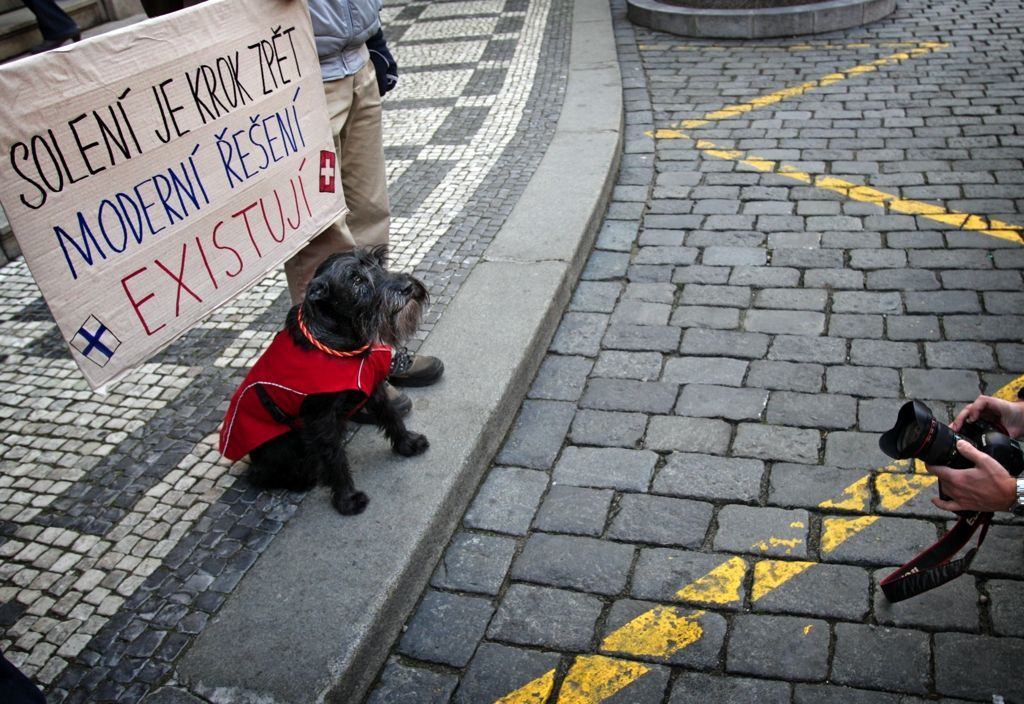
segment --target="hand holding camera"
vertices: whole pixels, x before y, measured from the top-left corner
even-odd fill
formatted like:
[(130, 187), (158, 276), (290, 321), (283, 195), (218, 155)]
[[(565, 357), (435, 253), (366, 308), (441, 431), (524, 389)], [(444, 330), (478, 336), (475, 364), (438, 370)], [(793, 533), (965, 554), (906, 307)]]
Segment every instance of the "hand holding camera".
[(1002, 511), (1015, 509), (1017, 490), (1015, 477), (1024, 472), (1024, 454), (1019, 443), (1009, 436), (1024, 434), (1024, 404), (1009, 402), (986, 396), (981, 396), (960, 412), (951, 425), (947, 426), (936, 420), (926, 405), (917, 401), (910, 401), (901, 408), (895, 426), (880, 437), (879, 446), (889, 456), (897, 459), (918, 458), (926, 463), (926, 469), (940, 479), (940, 496), (932, 502), (940, 508), (956, 511)]
[(940, 480), (942, 492), (947, 498), (933, 497), (931, 502), (939, 508), (955, 512), (962, 511), (1008, 511), (1016, 501), (1016, 479), (997, 460), (979, 450), (965, 440), (959, 440), (956, 448), (959, 454), (975, 466), (965, 469), (954, 469), (946, 466), (926, 464), (926, 469)]
[[(949, 427), (936, 420), (927, 406), (917, 401), (909, 401), (901, 408), (895, 426), (880, 437), (879, 448), (894, 459), (920, 458), (926, 465), (927, 470), (939, 478), (939, 498), (931, 500), (937, 507), (957, 512), (960, 517), (953, 528), (938, 541), (882, 580), (879, 585), (889, 602), (898, 602), (946, 583), (967, 571), (984, 539), (994, 511), (1010, 510), (1016, 515), (1024, 516), (1024, 479), (1016, 479), (1024, 470), (1024, 451), (1012, 436), (1024, 435), (1024, 402), (1012, 403), (981, 395), (958, 414)], [(953, 559), (979, 529), (977, 545), (961, 557)]]

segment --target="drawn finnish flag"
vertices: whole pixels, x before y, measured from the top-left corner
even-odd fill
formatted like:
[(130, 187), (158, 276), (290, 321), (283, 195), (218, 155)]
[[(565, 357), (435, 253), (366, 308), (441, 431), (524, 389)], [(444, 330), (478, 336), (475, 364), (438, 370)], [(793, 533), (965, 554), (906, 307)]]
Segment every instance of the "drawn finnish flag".
[(70, 342), (72, 346), (88, 359), (102, 367), (112, 358), (121, 341), (95, 316), (90, 316), (77, 332)]

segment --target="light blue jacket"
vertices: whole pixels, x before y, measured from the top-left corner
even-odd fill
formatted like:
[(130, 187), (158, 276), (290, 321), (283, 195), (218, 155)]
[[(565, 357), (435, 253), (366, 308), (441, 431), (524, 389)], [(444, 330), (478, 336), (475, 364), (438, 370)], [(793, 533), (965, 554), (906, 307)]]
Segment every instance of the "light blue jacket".
[(369, 58), (369, 54), (365, 47), (365, 41), (380, 29), (380, 12), (383, 0), (308, 0), (309, 9), (323, 80), (327, 81), (340, 79), (355, 73), (365, 65)]

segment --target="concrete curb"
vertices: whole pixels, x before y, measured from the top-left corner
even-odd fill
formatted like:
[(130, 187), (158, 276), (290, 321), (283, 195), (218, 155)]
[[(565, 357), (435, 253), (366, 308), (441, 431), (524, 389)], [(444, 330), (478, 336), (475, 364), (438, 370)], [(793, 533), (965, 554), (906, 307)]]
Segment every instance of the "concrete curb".
[(689, 37), (751, 39), (820, 33), (864, 25), (886, 17), (895, 10), (896, 0), (834, 0), (803, 5), (751, 10), (727, 9), (701, 9), (669, 4), (658, 0), (627, 0), (629, 19), (636, 24), (656, 30)]
[(191, 692), (216, 701), (259, 702), (359, 702), (364, 697), (432, 573), (435, 564), (506, 433), (549, 344), (592, 245), (617, 173), (623, 132), (621, 82), (608, 4), (575, 0), (567, 93), (551, 146), (509, 218), (420, 350), (444, 358), (447, 376), (435, 387), (410, 393), (415, 405), (409, 427), (426, 434), (433, 446), (423, 457), (395, 458), (381, 437), (362, 429), (349, 446), (356, 484), (372, 498), (367, 512), (356, 518), (342, 518), (332, 510), (324, 490), (313, 491), (178, 664), (177, 679)]

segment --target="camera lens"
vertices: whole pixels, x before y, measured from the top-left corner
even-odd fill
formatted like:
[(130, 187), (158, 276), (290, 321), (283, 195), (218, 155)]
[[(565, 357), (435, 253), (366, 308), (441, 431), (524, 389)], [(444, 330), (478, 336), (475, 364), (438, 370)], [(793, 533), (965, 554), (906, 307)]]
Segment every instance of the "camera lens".
[(919, 445), (923, 428), (915, 423), (910, 423), (903, 428), (899, 435), (897, 442), (897, 446), (901, 449), (901, 453), (909, 456), (913, 453), (913, 449)]
[(900, 409), (895, 426), (880, 437), (879, 446), (884, 453), (896, 459), (918, 458), (929, 464), (944, 465), (956, 468), (970, 468), (971, 464), (956, 452), (956, 441), (962, 437), (947, 426), (937, 421), (928, 407), (924, 404), (917, 401), (910, 401)]

